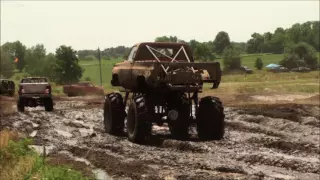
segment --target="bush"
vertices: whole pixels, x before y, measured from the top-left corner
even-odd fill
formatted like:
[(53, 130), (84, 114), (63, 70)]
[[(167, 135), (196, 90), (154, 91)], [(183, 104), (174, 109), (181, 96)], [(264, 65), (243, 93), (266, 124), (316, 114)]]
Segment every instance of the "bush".
[(240, 52), (232, 47), (233, 46), (229, 46), (224, 49), (223, 56), (224, 61), (223, 61), (225, 69), (227, 70), (231, 70), (238, 69), (241, 67), (241, 59)]
[(263, 62), (261, 58), (259, 57), (258, 57), (255, 62), (255, 67), (259, 70), (261, 70), (263, 67)]
[(291, 69), (301, 66), (306, 66), (305, 62), (303, 60), (299, 59), (299, 58), (297, 54), (286, 54), (284, 58), (279, 64), (289, 69)]
[(19, 81), (21, 80), (21, 76), (19, 75), (18, 75), (14, 77), (14, 80)]
[(310, 45), (306, 43), (302, 42), (297, 44), (296, 44), (289, 47), (285, 49), (285, 56), (283, 60), (281, 61), (280, 62), (281, 65), (290, 69), (295, 68), (301, 66), (306, 66), (312, 69), (314, 69), (316, 68), (318, 64), (316, 50)]

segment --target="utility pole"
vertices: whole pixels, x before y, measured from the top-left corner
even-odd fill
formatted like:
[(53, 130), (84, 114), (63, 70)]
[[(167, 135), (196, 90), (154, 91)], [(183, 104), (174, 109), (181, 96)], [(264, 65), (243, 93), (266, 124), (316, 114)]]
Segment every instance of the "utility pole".
[(98, 57), (100, 69), (100, 84), (102, 87), (102, 76), (101, 63), (101, 55), (99, 47), (98, 50)]

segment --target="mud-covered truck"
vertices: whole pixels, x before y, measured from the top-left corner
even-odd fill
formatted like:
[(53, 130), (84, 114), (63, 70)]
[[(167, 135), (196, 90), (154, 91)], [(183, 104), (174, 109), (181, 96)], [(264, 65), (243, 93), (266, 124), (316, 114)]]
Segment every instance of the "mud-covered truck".
[(19, 85), (18, 94), (19, 95), (17, 103), (17, 107), (18, 111), (23, 112), (25, 109), (25, 107), (31, 107), (44, 106), (46, 111), (52, 111), (53, 109), (53, 101), (51, 91), (51, 86), (46, 77), (26, 77), (21, 80)]
[(63, 92), (69, 96), (78, 96), (94, 94), (97, 95), (104, 95), (104, 91), (103, 87), (94, 85), (92, 82), (84, 81), (83, 82), (79, 82), (74, 84), (66, 85), (63, 86)]
[[(218, 88), (221, 78), (222, 71), (218, 62), (194, 62), (194, 60), (190, 46), (184, 43), (150, 42), (145, 42), (134, 45), (131, 49), (126, 59), (122, 62), (115, 64), (112, 70), (112, 78), (111, 82), (112, 86), (119, 86), (122, 91), (110, 93), (105, 96), (104, 109), (104, 121), (105, 131), (110, 134), (115, 135), (123, 133), (125, 125), (125, 119), (127, 116), (126, 126), (128, 139), (132, 142), (137, 143), (144, 143), (151, 132), (152, 125), (156, 124), (160, 126), (167, 122), (171, 134), (173, 138), (183, 140), (188, 138), (189, 134), (189, 126), (194, 123), (197, 127), (198, 137), (203, 140), (219, 140), (223, 138), (224, 134), (225, 119), (224, 109), (222, 103), (218, 97), (211, 96), (207, 96), (200, 98), (199, 95), (202, 91), (204, 83), (212, 83), (212, 88)], [(126, 114), (125, 108), (129, 98), (128, 110)], [(124, 98), (120, 92), (124, 92)]]

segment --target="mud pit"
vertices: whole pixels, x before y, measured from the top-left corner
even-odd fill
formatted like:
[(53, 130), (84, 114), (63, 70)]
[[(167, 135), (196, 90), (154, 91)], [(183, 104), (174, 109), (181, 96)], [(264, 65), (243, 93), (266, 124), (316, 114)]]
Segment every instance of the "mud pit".
[(97, 173), (96, 177), (102, 179), (172, 179), (186, 180), (191, 179), (277, 179), (319, 179), (320, 168), (319, 153), (320, 129), (319, 106), (309, 105), (284, 104), (270, 105), (253, 105), (242, 107), (225, 107), (226, 121), (226, 132), (224, 140), (220, 141), (201, 142), (197, 141), (195, 127), (189, 129), (194, 136), (188, 141), (178, 141), (170, 139), (168, 128), (153, 126), (152, 144), (144, 145), (133, 144), (124, 137), (116, 137), (104, 133), (103, 126), (103, 115), (101, 102), (97, 101), (93, 102), (87, 99), (80, 101), (72, 99), (64, 100), (56, 101), (54, 112), (46, 112), (41, 108), (27, 108), (25, 113), (16, 113), (3, 116), (1, 120), (2, 127), (19, 131), (25, 133), (34, 138), (34, 143), (40, 152), (42, 146), (46, 146), (47, 156), (53, 157), (53, 162), (58, 163), (66, 162), (71, 163), (85, 174), (90, 174), (90, 170)]

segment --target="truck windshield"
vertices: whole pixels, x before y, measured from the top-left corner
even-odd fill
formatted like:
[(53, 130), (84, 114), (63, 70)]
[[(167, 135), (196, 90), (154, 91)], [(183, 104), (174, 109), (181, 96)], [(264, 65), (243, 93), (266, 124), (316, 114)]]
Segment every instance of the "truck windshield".
[(21, 83), (43, 83), (47, 82), (46, 78), (25, 78), (27, 79), (22, 79)]

